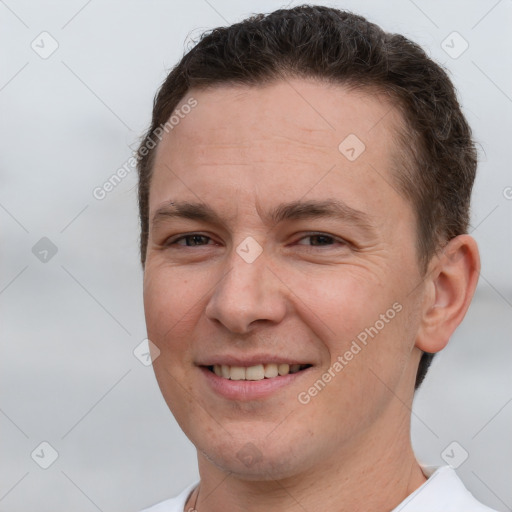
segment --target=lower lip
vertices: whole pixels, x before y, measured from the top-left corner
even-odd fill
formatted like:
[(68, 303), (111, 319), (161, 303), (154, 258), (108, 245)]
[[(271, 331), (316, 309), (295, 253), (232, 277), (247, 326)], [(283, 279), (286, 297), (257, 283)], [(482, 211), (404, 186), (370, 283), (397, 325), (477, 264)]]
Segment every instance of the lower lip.
[(217, 375), (204, 367), (199, 367), (209, 385), (215, 392), (230, 400), (247, 401), (265, 398), (277, 392), (277, 391), (299, 379), (309, 370), (309, 368), (295, 373), (257, 381), (238, 380), (232, 380), (217, 376)]

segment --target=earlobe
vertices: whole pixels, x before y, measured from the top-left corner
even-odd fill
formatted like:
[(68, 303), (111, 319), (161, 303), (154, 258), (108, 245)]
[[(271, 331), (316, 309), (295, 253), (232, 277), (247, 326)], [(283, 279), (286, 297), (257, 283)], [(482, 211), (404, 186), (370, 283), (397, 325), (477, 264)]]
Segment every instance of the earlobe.
[(448, 242), (440, 254), (436, 256), (431, 269), (427, 275), (427, 292), (422, 319), (415, 346), (423, 351), (433, 353), (440, 351), (445, 347), (456, 328), (462, 321), (468, 309), (477, 285), (480, 268), (480, 261), (478, 247), (475, 240), (470, 235), (459, 235)]

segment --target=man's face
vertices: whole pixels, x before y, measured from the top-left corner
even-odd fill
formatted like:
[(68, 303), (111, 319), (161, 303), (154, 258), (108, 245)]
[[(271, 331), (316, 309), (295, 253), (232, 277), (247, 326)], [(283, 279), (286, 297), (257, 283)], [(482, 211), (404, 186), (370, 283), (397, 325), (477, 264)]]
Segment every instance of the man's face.
[[(222, 469), (253, 478), (274, 478), (298, 473), (333, 460), (334, 456), (350, 457), (361, 446), (371, 449), (376, 439), (398, 429), (408, 429), (409, 411), (404, 404), (411, 400), (420, 351), (414, 347), (423, 293), (416, 249), (416, 222), (411, 204), (396, 191), (392, 177), (393, 133), (400, 120), (398, 112), (379, 96), (299, 79), (263, 87), (220, 87), (206, 91), (190, 90), (198, 105), (165, 136), (158, 147), (150, 192), (150, 230), (144, 279), (144, 298), (148, 337), (161, 351), (153, 366), (162, 393), (179, 424), (204, 458)], [(279, 363), (286, 374), (286, 364), (301, 365), (298, 372), (275, 376)]]

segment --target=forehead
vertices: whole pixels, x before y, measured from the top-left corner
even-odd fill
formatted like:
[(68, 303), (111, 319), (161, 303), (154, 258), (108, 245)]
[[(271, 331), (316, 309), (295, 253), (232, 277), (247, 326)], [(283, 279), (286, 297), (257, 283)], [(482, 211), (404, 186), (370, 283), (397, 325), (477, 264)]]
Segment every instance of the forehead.
[(322, 185), (335, 187), (353, 186), (355, 194), (366, 195), (368, 185), (392, 185), (391, 171), (396, 146), (394, 136), (402, 121), (398, 110), (382, 95), (370, 90), (353, 90), (338, 84), (332, 84), (317, 80), (288, 79), (261, 86), (224, 85), (200, 89), (191, 89), (176, 108), (177, 113), (193, 98), (197, 105), (192, 109), (184, 109), (179, 121), (163, 138), (156, 150), (149, 208), (154, 211), (170, 192), (165, 185), (173, 181), (173, 188), (177, 193), (197, 196), (229, 185), (245, 189), (280, 189), (284, 195), (306, 193), (305, 187), (313, 187), (316, 176), (319, 180), (329, 169), (336, 169)]
[(388, 97), (372, 88), (357, 89), (320, 80), (292, 78), (255, 86), (222, 84), (200, 89), (191, 89), (175, 109), (179, 112), (192, 97), (197, 101), (197, 105), (187, 116), (181, 115), (179, 124), (171, 132), (182, 139), (193, 138), (195, 142), (213, 143), (218, 141), (254, 143), (256, 134), (281, 135), (292, 134), (295, 138), (312, 137), (312, 143), (332, 146), (343, 134), (353, 133), (363, 139), (368, 139), (374, 129), (381, 136), (401, 125), (401, 116)]

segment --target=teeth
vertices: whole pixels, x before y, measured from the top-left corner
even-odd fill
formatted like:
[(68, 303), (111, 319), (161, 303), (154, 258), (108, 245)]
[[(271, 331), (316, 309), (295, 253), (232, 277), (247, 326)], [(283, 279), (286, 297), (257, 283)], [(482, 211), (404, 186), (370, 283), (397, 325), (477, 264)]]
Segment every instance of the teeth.
[(273, 363), (265, 365), (264, 377), (268, 378), (272, 378), (278, 376), (278, 365), (276, 364)]
[(252, 366), (247, 368), (245, 372), (245, 376), (246, 380), (250, 380), (254, 381), (257, 380), (261, 380), (265, 378), (264, 366), (260, 364), (261, 365)]
[(265, 378), (273, 378), (278, 376), (283, 376), (295, 373), (309, 366), (309, 365), (292, 364), (292, 365), (285, 363), (278, 364), (274, 363), (264, 364), (260, 364), (249, 367), (245, 367), (222, 365), (213, 365), (213, 371), (217, 376), (233, 380), (246, 380), (255, 381), (262, 380)]
[(278, 368), (278, 372), (280, 376), (287, 375), (289, 372), (290, 366), (287, 364), (279, 364)]
[[(222, 377), (229, 379), (230, 375), (230, 367), (226, 365), (222, 365), (221, 368)], [(219, 366), (218, 365), (214, 365), (214, 367), (215, 369), (215, 366)]]
[(234, 366), (230, 368), (230, 379), (233, 380), (246, 380), (246, 369), (243, 367), (241, 367)]

